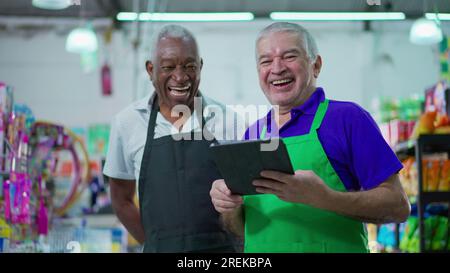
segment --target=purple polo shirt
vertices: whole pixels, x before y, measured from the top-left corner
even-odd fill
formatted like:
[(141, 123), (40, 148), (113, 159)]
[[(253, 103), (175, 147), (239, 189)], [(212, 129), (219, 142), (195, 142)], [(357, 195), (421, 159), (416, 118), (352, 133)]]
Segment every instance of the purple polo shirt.
[[(386, 180), (393, 174), (399, 172), (403, 167), (395, 154), (384, 139), (377, 125), (369, 113), (357, 104), (349, 102), (330, 100), (328, 108), (318, 132), (318, 137), (331, 164), (348, 191), (370, 190)], [(291, 120), (282, 126), (278, 133), (280, 137), (288, 137), (301, 135), (309, 133), (318, 106), (325, 98), (324, 90), (319, 87), (303, 105), (291, 109)], [(248, 128), (244, 136), (246, 140), (253, 138), (259, 138), (264, 125), (268, 123), (266, 137), (273, 137), (278, 136), (277, 131), (270, 128), (271, 110), (265, 117), (259, 120)]]

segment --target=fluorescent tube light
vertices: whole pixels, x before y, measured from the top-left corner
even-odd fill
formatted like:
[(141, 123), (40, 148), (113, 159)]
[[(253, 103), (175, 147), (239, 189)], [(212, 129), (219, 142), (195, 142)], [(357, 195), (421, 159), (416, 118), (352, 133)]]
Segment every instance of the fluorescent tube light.
[(406, 17), (403, 12), (272, 12), (269, 17), (273, 20), (290, 20), (313, 21), (355, 21), (378, 20), (404, 20)]
[[(250, 21), (254, 19), (254, 14), (247, 12), (241, 12), (219, 13), (150, 13), (144, 12), (139, 14), (139, 20), (142, 21)], [(137, 13), (133, 12), (121, 12), (117, 14), (117, 20), (122, 21), (133, 21), (138, 19)]]
[(437, 20), (435, 19), (444, 20), (450, 20), (450, 13), (437, 13), (439, 14), (431, 13), (426, 13), (425, 16), (427, 19), (432, 20)]

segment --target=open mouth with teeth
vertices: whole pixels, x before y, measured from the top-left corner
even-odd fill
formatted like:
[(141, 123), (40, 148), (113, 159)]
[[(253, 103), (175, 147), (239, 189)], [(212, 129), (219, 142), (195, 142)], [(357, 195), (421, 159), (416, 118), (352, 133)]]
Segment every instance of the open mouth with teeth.
[(171, 95), (177, 97), (182, 97), (187, 95), (191, 92), (190, 91), (191, 84), (187, 84), (183, 86), (169, 86), (168, 88)]
[(275, 80), (271, 81), (271, 84), (276, 87), (278, 88), (282, 88), (287, 86), (293, 82), (294, 82), (294, 79), (290, 78), (285, 78), (287, 79), (283, 79)]

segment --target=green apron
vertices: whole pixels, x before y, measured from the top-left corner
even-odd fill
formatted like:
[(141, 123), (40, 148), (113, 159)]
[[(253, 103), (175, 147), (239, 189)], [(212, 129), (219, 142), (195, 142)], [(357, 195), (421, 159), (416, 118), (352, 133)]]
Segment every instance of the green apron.
[[(245, 226), (245, 239), (244, 252), (363, 252), (368, 253), (366, 230), (363, 223), (341, 215), (302, 204), (283, 201), (273, 194), (244, 195)], [(295, 170), (312, 170), (332, 189), (338, 191), (346, 191), (345, 187), (331, 165), (318, 138), (317, 130), (320, 126), (328, 106), (328, 99), (320, 103), (309, 133), (304, 135), (289, 137), (281, 139), (286, 145), (290, 159)], [(265, 138), (266, 127), (264, 127), (260, 138)]]

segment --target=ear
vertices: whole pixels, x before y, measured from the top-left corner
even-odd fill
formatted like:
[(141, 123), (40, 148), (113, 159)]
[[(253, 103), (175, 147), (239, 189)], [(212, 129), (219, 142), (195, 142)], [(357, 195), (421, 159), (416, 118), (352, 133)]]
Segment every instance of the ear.
[(153, 80), (153, 63), (152, 65), (151, 61), (146, 61), (145, 66), (146, 66), (146, 70), (151, 80)]
[(203, 60), (201, 57), (200, 62), (200, 72), (203, 66)]
[(320, 55), (317, 55), (315, 63), (313, 64), (314, 68), (313, 66), (314, 76), (315, 78), (319, 78), (318, 77), (321, 71), (322, 64), (322, 60)]

